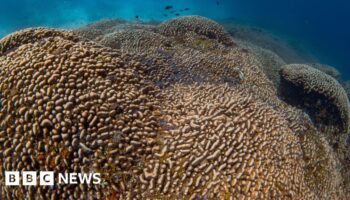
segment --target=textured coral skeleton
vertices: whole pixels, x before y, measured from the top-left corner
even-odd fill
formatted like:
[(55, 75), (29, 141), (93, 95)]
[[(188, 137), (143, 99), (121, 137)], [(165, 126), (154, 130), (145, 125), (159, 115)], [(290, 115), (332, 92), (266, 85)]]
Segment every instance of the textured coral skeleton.
[[(316, 93), (322, 96), (327, 100), (328, 104), (334, 105), (337, 115), (340, 126), (339, 131), (346, 134), (350, 132), (350, 113), (349, 100), (347, 96), (346, 92), (339, 82), (330, 76), (326, 74), (321, 71), (306, 65), (291, 64), (283, 66), (281, 72), (283, 78), (297, 87), (302, 87), (302, 91), (306, 91), (307, 95), (311, 95), (312, 93)], [(329, 118), (331, 113), (324, 117)], [(309, 105), (317, 107), (321, 105)]]
[[(303, 74), (294, 71), (299, 66), (284, 66), (272, 52), (236, 41), (217, 22), (198, 16), (176, 18), (159, 24), (132, 23), (119, 20), (106, 20), (72, 31), (67, 31), (43, 28), (27, 29), (8, 36), (0, 41), (0, 159), (1, 165), (0, 174), (1, 199), (119, 199), (345, 199), (349, 198), (349, 176), (343, 169), (350, 165), (346, 160), (348, 154), (341, 149), (347, 148), (346, 140), (342, 139), (336, 149), (329, 133), (346, 137), (349, 124), (348, 103), (345, 93), (338, 82), (320, 71), (310, 67), (305, 67), (308, 71)], [(35, 171), (52, 170), (56, 172), (102, 172), (103, 185), (57, 185), (53, 187), (4, 187), (4, 171)], [(337, 117), (342, 120), (335, 126), (326, 126), (322, 120), (315, 120), (305, 104), (295, 105), (280, 96), (280, 79), (287, 79), (294, 83), (299, 81), (304, 90), (313, 90), (324, 94), (324, 99), (331, 101), (338, 110)], [(261, 59), (258, 55), (271, 55), (271, 62)], [(268, 71), (267, 63), (277, 63), (272, 71)], [(316, 77), (324, 82), (320, 83), (305, 80)], [(300, 80), (291, 76), (296, 72)]]

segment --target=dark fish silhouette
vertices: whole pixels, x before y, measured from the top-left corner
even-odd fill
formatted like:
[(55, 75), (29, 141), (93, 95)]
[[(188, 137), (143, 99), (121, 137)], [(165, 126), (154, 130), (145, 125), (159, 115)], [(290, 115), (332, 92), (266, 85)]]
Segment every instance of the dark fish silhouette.
[(164, 8), (167, 10), (173, 9), (173, 6), (169, 5)]
[(189, 8), (185, 8), (184, 11), (189, 11), (190, 9)]
[(175, 14), (176, 16), (180, 16), (180, 14), (178, 13)]
[(134, 17), (137, 19), (139, 19), (139, 16), (137, 15)]

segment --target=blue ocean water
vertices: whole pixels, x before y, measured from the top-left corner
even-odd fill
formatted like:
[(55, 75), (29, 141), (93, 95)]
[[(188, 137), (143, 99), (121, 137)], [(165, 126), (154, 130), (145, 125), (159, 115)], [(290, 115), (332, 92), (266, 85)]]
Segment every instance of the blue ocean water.
[[(311, 0), (291, 0), (287, 1), (273, 0), (262, 1), (258, 0), (126, 0), (65, 0), (61, 1), (55, 0), (51, 1), (37, 0), (1, 0), (0, 13), (0, 37), (23, 28), (35, 26), (45, 26), (65, 28), (74, 28), (104, 18), (112, 18), (135, 19), (136, 15), (141, 20), (153, 20), (160, 21), (180, 15), (201, 15), (218, 20), (227, 19), (235, 19), (255, 26), (259, 26), (297, 43), (312, 53), (320, 62), (337, 67), (342, 73), (344, 79), (350, 79), (350, 1), (340, 0), (327, 1)], [(165, 9), (166, 6), (172, 6), (173, 13)]]

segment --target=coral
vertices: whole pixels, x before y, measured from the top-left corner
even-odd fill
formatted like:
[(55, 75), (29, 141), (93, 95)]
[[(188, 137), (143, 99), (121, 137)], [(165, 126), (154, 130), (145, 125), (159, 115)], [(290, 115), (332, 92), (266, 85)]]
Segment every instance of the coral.
[(343, 84), (343, 86), (347, 94), (349, 99), (350, 99), (350, 81), (348, 80), (347, 82), (346, 80)]
[(88, 25), (72, 31), (74, 32), (74, 33), (88, 39), (93, 40), (99, 37), (103, 37), (104, 35), (124, 30), (137, 29), (153, 30), (154, 29), (153, 24), (149, 23), (129, 23), (128, 21), (116, 19), (106, 19)]
[[(284, 96), (290, 99), (292, 97), (299, 96), (293, 100), (295, 101), (299, 101), (305, 106), (309, 108), (309, 114), (313, 115), (313, 119), (319, 126), (318, 122), (325, 125), (331, 125), (338, 124), (339, 128), (339, 133), (349, 133), (350, 115), (350, 110), (349, 101), (345, 91), (341, 85), (332, 77), (318, 70), (307, 65), (302, 65), (292, 64), (290, 65), (286, 65), (282, 67), (281, 74), (286, 83), (292, 85), (292, 90), (283, 90), (289, 94), (284, 94)], [(299, 94), (292, 94), (289, 92), (295, 92)]]
[(43, 28), (30, 28), (12, 34), (8, 36), (7, 36), (0, 40), (0, 56), (5, 54), (9, 52), (10, 51), (14, 50), (21, 45), (28, 43), (41, 42), (44, 38), (49, 37), (53, 37), (55, 36), (62, 37), (69, 40), (78, 41), (78, 38), (71, 33), (67, 32), (63, 32), (59, 30)]
[(159, 199), (173, 199), (177, 198), (192, 199), (226, 199), (234, 193), (236, 198), (269, 199), (309, 199), (313, 197), (311, 192), (304, 183), (303, 174), (303, 162), (299, 158), (302, 154), (297, 138), (286, 125), (284, 119), (267, 105), (256, 100), (250, 95), (244, 95), (241, 91), (233, 89), (226, 85), (210, 85), (206, 84), (187, 86), (177, 84), (163, 92), (164, 96), (163, 113), (166, 116), (164, 126), (169, 129), (161, 135), (162, 145), (159, 146), (158, 151), (151, 159), (139, 178), (141, 191), (150, 199), (155, 198), (152, 194), (160, 194)]
[(242, 48), (250, 53), (252, 53), (259, 63), (256, 63), (260, 66), (268, 78), (272, 81), (276, 88), (279, 88), (280, 82), (280, 76), (279, 72), (282, 66), (286, 64), (278, 55), (271, 51), (260, 47), (250, 43), (242, 41), (238, 41), (237, 44)]
[[(234, 84), (245, 82), (252, 83), (256, 85), (265, 85), (270, 87), (273, 85), (267, 81), (262, 72), (262, 71), (248, 61), (251, 57), (247, 57), (238, 49), (233, 49), (227, 48), (218, 41), (191, 33), (187, 33), (179, 37), (164, 36), (159, 33), (148, 30), (144, 30), (136, 28), (132, 28), (129, 30), (116, 30), (116, 32), (106, 34), (95, 39), (99, 44), (130, 53), (136, 53), (144, 55), (139, 60), (148, 67), (148, 72), (152, 73), (153, 80), (158, 82), (158, 85), (166, 85), (170, 82), (192, 83), (197, 82), (216, 82)], [(255, 79), (256, 75), (263, 78)]]
[[(313, 115), (308, 116), (303, 106), (299, 108), (280, 100), (276, 87), (276, 71), (282, 63), (274, 53), (251, 44), (238, 47), (220, 25), (205, 18), (193, 16), (173, 19), (159, 25), (115, 20), (101, 22), (69, 32), (50, 29), (27, 30), (9, 36), (6, 43), (16, 45), (7, 45), (0, 57), (0, 164), (0, 189), (1, 199), (47, 198), (66, 199), (248, 199), (296, 199), (343, 198), (343, 188), (348, 184), (342, 176), (348, 172), (339, 169), (344, 166), (331, 143), (324, 139), (323, 132), (315, 128)], [(58, 185), (54, 187), (4, 187), (4, 170), (16, 170), (68, 172), (101, 172), (103, 183), (99, 185)], [(332, 94), (325, 90), (323, 100), (332, 100), (335, 108), (340, 108), (338, 101), (331, 98)], [(327, 123), (322, 128), (333, 129)]]
[(115, 26), (119, 25), (120, 24), (124, 24), (125, 22), (124, 20), (110, 19), (105, 19), (86, 26), (75, 30), (73, 32), (78, 35), (82, 35), (81, 36), (92, 40), (99, 36), (104, 35), (104, 34), (113, 32)]
[(299, 136), (301, 145), (303, 152), (303, 158), (306, 164), (305, 169), (305, 179), (308, 184), (317, 195), (321, 199), (347, 199), (343, 196), (338, 196), (341, 192), (342, 188), (341, 181), (342, 180), (341, 175), (339, 171), (337, 171), (337, 167), (339, 164), (334, 153), (324, 137), (318, 133), (315, 129), (311, 128)]
[(159, 34), (150, 31), (144, 30), (127, 30), (125, 31), (120, 31), (104, 35), (105, 36), (96, 39), (97, 42), (105, 46), (110, 47), (115, 49), (128, 50), (135, 53), (136, 52), (141, 53), (153, 48), (159, 48), (170, 47), (172, 42), (165, 37)]
[(341, 80), (341, 75), (339, 71), (335, 68), (331, 66), (323, 64), (317, 63), (308, 63), (310, 64), (306, 64), (317, 69), (327, 74), (335, 79), (340, 82)]
[[(0, 127), (1, 175), (6, 171), (33, 171), (78, 172), (102, 172), (105, 183), (94, 187), (83, 185), (60, 185), (54, 188), (44, 187), (27, 188), (21, 187), (3, 187), (5, 177), (1, 176), (2, 195), (1, 199), (19, 199), (30, 198), (51, 199), (55, 198), (62, 199), (99, 199), (111, 193), (117, 183), (110, 178), (110, 174), (124, 174), (126, 168), (130, 170), (154, 144), (150, 140), (155, 137), (154, 133), (158, 132), (157, 128), (156, 117), (152, 115), (152, 111), (157, 108), (157, 100), (152, 98), (152, 87), (145, 83), (140, 63), (133, 62), (129, 55), (103, 48), (89, 42), (75, 42), (65, 39), (66, 31), (58, 35), (56, 30), (46, 29), (39, 29), (36, 34), (45, 35), (40, 41), (21, 45), (16, 49), (6, 55), (6, 59), (1, 59), (0, 86), (1, 99), (3, 106), (0, 112), (1, 129)], [(32, 29), (9, 36), (9, 38), (16, 38), (32, 34)], [(129, 175), (125, 175), (126, 180), (130, 179)]]
[(199, 16), (187, 16), (183, 17), (179, 17), (167, 21), (159, 25), (160, 33), (167, 36), (180, 36), (188, 32), (193, 32), (199, 35), (205, 36), (211, 39), (216, 39), (220, 42), (226, 45), (233, 45), (234, 43), (230, 36), (222, 26), (215, 22), (209, 19)]

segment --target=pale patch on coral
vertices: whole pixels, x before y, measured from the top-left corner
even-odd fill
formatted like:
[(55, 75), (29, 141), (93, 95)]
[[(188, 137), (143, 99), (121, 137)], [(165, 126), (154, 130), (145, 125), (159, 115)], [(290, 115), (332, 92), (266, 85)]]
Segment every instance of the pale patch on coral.
[(137, 30), (129, 30), (123, 31), (123, 30), (105, 35), (97, 38), (94, 40), (105, 46), (110, 47), (115, 49), (128, 50), (128, 52), (137, 53), (141, 53), (149, 51), (149, 49), (162, 48), (171, 47), (172, 41), (160, 34), (145, 30), (141, 30), (135, 29)]
[(226, 45), (233, 45), (234, 43), (232, 39), (223, 27), (216, 22), (207, 18), (199, 16), (186, 16), (184, 17), (180, 17), (173, 19), (167, 21), (161, 24), (160, 25), (160, 31), (163, 35), (170, 36), (180, 36), (188, 32), (193, 32), (197, 34), (205, 36), (210, 39), (216, 39), (220, 42)]
[(250, 53), (252, 53), (259, 63), (258, 64), (262, 69), (268, 78), (272, 81), (276, 88), (279, 88), (280, 82), (280, 76), (279, 72), (282, 66), (286, 64), (278, 55), (271, 51), (260, 47), (250, 43), (242, 41), (237, 41), (237, 44), (242, 48)]
[(327, 74), (335, 79), (339, 82), (341, 81), (341, 75), (339, 71), (335, 68), (331, 66), (323, 64), (317, 63), (309, 63), (306, 65), (308, 65), (317, 69)]
[(74, 33), (88, 39), (93, 40), (97, 38), (98, 37), (123, 30), (138, 29), (145, 29), (150, 30), (155, 29), (153, 25), (149, 23), (130, 22), (125, 20), (113, 19), (106, 19), (99, 21), (80, 28), (78, 29), (73, 30)]

